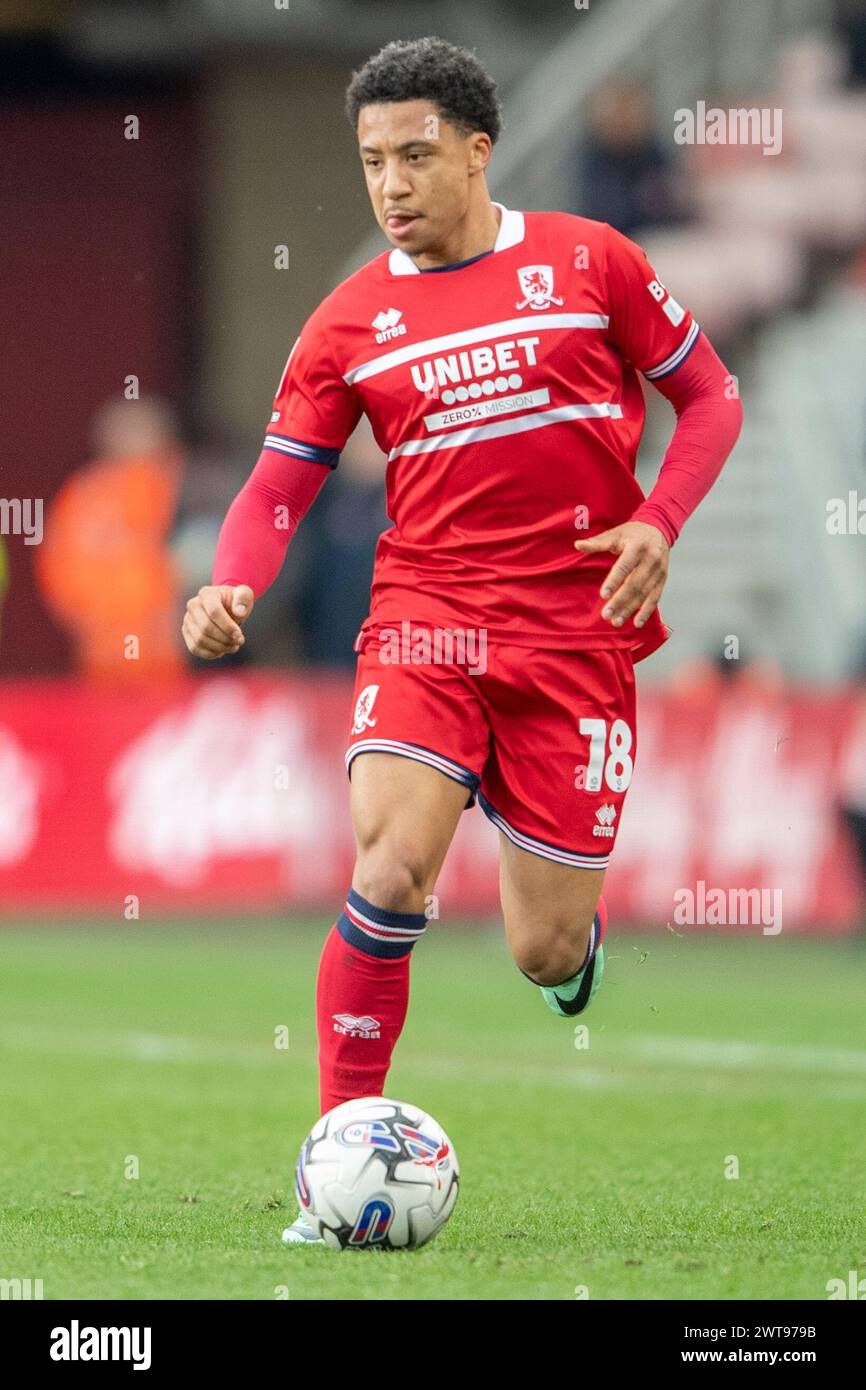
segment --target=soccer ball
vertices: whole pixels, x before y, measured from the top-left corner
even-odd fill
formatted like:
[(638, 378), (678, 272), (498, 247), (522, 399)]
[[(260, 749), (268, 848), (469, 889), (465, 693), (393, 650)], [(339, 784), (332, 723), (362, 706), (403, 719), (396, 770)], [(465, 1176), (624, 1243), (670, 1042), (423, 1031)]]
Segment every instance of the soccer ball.
[(434, 1119), (415, 1106), (376, 1095), (344, 1102), (321, 1117), (302, 1144), (296, 1168), (296, 1186), (301, 1209), (310, 1225), (333, 1248), (415, 1249), (425, 1244), (445, 1225), (455, 1206), (459, 1188), (459, 1166), (452, 1143)]

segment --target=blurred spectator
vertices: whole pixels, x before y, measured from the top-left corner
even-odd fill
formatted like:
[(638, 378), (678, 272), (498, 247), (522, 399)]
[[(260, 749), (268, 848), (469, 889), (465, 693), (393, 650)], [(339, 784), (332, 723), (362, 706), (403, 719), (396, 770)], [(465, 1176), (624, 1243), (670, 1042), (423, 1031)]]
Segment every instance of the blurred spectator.
[(92, 681), (126, 683), (175, 677), (185, 670), (179, 635), (181, 593), (177, 569), (167, 547), (183, 465), (183, 456), (170, 409), (159, 400), (111, 400), (98, 412), (93, 429), (95, 458), (67, 479), (49, 507), (43, 544), (37, 554), (37, 573), (46, 603), (72, 635), (78, 671)]
[(851, 86), (861, 86), (866, 84), (866, 0), (835, 0), (835, 28), (846, 50), (848, 58), (848, 78)]
[(385, 460), (365, 416), (347, 443), (338, 466), (301, 524), (299, 534), (304, 536), (307, 557), (298, 599), (297, 615), (306, 663), (354, 669), (354, 641), (369, 610), (371, 583), (376, 544), (381, 532), (390, 525), (385, 508)]
[(651, 98), (644, 86), (616, 78), (596, 89), (588, 103), (587, 128), (580, 160), (579, 193), (575, 210), (584, 216), (609, 223), (625, 235), (632, 236), (638, 229), (684, 222), (687, 216), (678, 180), (667, 148), (658, 137)]
[(678, 697), (702, 703), (733, 689), (763, 700), (773, 700), (782, 696), (785, 688), (783, 671), (775, 660), (768, 658), (754, 659), (746, 651), (735, 657), (728, 657), (720, 650), (683, 662), (670, 677), (669, 688)]

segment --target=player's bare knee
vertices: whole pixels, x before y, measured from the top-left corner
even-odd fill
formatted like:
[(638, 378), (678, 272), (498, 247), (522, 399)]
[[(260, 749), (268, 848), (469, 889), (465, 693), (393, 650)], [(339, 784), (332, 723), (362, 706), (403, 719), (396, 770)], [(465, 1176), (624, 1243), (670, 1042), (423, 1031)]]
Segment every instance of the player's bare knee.
[(559, 983), (573, 975), (580, 967), (588, 946), (589, 928), (577, 930), (573, 926), (536, 931), (521, 935), (511, 943), (513, 957), (518, 968), (541, 984), (547, 985)]
[(410, 851), (401, 851), (378, 846), (372, 850), (359, 853), (352, 885), (368, 902), (386, 910), (400, 912), (423, 912), (425, 896), (428, 891), (428, 870), (421, 858)]

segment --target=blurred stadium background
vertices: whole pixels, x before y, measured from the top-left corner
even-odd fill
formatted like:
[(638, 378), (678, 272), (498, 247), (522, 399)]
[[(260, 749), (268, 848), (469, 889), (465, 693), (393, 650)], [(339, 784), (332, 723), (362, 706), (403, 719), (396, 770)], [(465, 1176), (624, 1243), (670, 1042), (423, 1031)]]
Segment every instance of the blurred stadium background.
[[(825, 1297), (826, 1280), (863, 1268), (864, 912), (866, 838), (866, 10), (861, 0), (632, 0), (382, 3), (360, 0), (139, 0), (136, 4), (9, 0), (0, 9), (0, 182), (3, 453), (0, 512), (0, 1112), (4, 1181), (0, 1275), (45, 1278), (45, 1297), (280, 1297), (288, 1271), (277, 1233), (293, 1216), (290, 1157), (317, 1113), (313, 980), (319, 948), (349, 882), (353, 849), (343, 760), (356, 632), (365, 614), (375, 539), (385, 525), (382, 456), (360, 428), (296, 538), (280, 581), (258, 605), (241, 655), (217, 666), (192, 665), (179, 638), (183, 602), (208, 576), (226, 506), (257, 458), (282, 365), (305, 317), (342, 276), (381, 249), (341, 100), (350, 71), (389, 39), (434, 33), (474, 48), (501, 84), (506, 130), (492, 160), (491, 193), (509, 207), (570, 210), (610, 221), (640, 242), (737, 376), (747, 423), (732, 460), (676, 546), (662, 610), (674, 636), (640, 671), (638, 768), (606, 888), (613, 918), (605, 988), (593, 1009), (591, 1055), (549, 1018), (508, 958), (497, 919), (497, 835), (479, 811), (465, 816), (438, 885), (440, 921), (417, 951), (410, 1014), (388, 1085), (437, 1115), (458, 1145), (468, 1194), (430, 1254), (394, 1269), (295, 1263), (291, 1297), (566, 1297), (588, 1279), (594, 1298)], [(676, 113), (699, 105), (782, 113), (781, 145), (676, 143)], [(674, 420), (651, 388), (640, 478), (650, 488)], [(737, 893), (737, 922), (700, 921), (701, 892)], [(722, 1182), (721, 1155), (743, 1155), (745, 1182)], [(287, 1067), (272, 1040), (282, 1026), (292, 1037)], [(691, 924), (676, 915), (682, 893), (695, 895)]]
[[(562, 208), (609, 220), (637, 239), (735, 371), (746, 408), (746, 430), (720, 481), (677, 543), (662, 611), (675, 636), (640, 672), (642, 708), (638, 770), (608, 888), (618, 919), (651, 925), (671, 920), (678, 886), (781, 890), (786, 931), (855, 931), (862, 917), (866, 847), (866, 387), (866, 14), (861, 0), (761, 0), (738, 6), (678, 0), (408, 4), (170, 0), (126, 4), (23, 0), (2, 8), (1, 200), (6, 260), (0, 295), (7, 345), (1, 364), (4, 425), (0, 741), (0, 898), (7, 912), (113, 912), (133, 894), (148, 911), (333, 909), (348, 880), (352, 851), (341, 757), (356, 632), (364, 615), (375, 540), (385, 524), (382, 456), (363, 426), (300, 532), (278, 584), (259, 604), (244, 653), (217, 668), (191, 667), (178, 634), (184, 598), (206, 580), (221, 516), (257, 456), (277, 378), (302, 321), (339, 278), (381, 249), (341, 101), (349, 71), (389, 38), (435, 32), (475, 48), (500, 82), (507, 124), (492, 164), (492, 196), (521, 208)], [(440, 885), (449, 914), (496, 910), (496, 835), (478, 814), (466, 816)], [(781, 113), (781, 143), (677, 144), (676, 112), (699, 104)], [(674, 421), (668, 405), (648, 389), (650, 415), (639, 467), (648, 490)]]

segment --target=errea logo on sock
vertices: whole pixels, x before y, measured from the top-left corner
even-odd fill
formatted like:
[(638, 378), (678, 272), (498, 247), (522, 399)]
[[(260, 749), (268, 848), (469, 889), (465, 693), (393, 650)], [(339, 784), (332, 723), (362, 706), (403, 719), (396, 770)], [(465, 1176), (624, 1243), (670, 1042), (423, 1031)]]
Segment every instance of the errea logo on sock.
[(370, 1038), (380, 1038), (380, 1022), (370, 1016), (357, 1017), (349, 1013), (342, 1013), (331, 1016), (334, 1020), (333, 1030), (351, 1037)]

